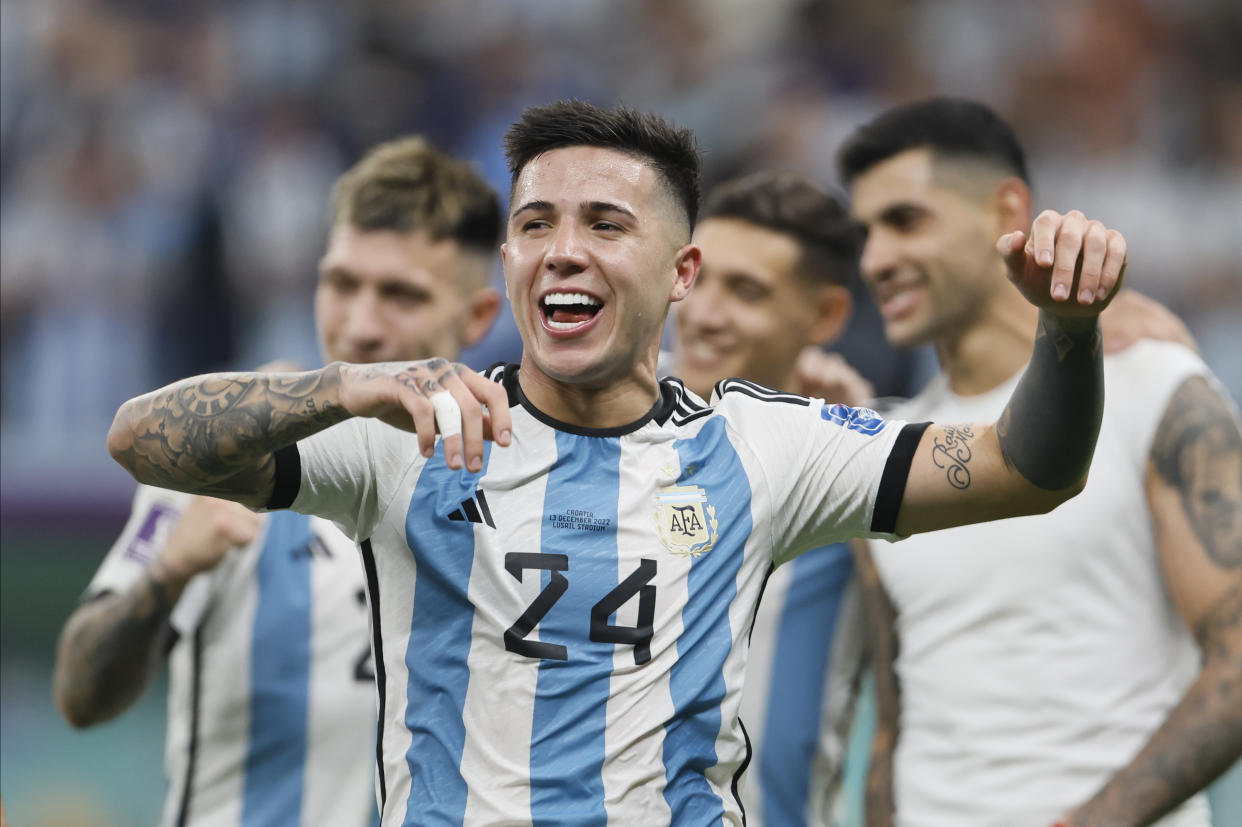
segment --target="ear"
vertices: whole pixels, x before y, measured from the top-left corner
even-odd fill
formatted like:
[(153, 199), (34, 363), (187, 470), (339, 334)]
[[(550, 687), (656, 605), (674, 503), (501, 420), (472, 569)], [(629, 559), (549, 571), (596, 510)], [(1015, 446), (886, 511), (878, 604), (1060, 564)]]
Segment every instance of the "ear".
[(992, 212), (996, 222), (992, 236), (997, 237), (1017, 230), (1028, 231), (1032, 220), (1031, 215), (1032, 194), (1027, 184), (1018, 177), (1007, 177), (998, 184), (989, 200), (988, 205)]
[(809, 344), (822, 345), (831, 343), (839, 338), (851, 316), (853, 308), (852, 296), (848, 288), (840, 285), (829, 285), (820, 288), (814, 300), (814, 316), (809, 331)]
[(497, 316), (502, 304), (500, 293), (493, 288), (487, 287), (474, 292), (469, 300), (468, 319), (462, 331), (461, 338), (463, 347), (471, 347), (480, 342), (491, 328)]
[(677, 302), (682, 300), (690, 291), (698, 276), (701, 264), (701, 249), (696, 245), (691, 243), (683, 246), (678, 252), (675, 261), (675, 279), (669, 297), (670, 302)]

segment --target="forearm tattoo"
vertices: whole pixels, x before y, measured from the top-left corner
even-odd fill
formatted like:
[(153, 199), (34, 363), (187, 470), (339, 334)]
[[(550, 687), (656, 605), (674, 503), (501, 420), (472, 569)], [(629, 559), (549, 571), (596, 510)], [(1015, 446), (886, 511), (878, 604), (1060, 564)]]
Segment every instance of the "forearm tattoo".
[[(153, 485), (208, 494), (216, 492), (212, 484), (250, 470), (259, 478), (270, 475), (270, 453), (349, 417), (348, 412), (334, 402), (331, 392), (339, 383), (339, 364), (321, 370), (294, 374), (217, 374), (190, 379), (127, 403), (118, 415), (118, 424), (124, 427), (128, 444), (113, 455), (138, 479)], [(240, 486), (230, 485), (228, 490), (239, 490)]]
[(1104, 393), (1102, 353), (1098, 322), (1068, 322), (1041, 311), (1034, 349), (1030, 362), (999, 421), (997, 431), (1003, 456), (1008, 466), (1015, 469), (1034, 485), (1047, 490), (1062, 490), (1079, 481), (1090, 465), (1103, 413)]
[(1219, 567), (1235, 569), (1242, 565), (1242, 434), (1227, 402), (1201, 376), (1187, 379), (1174, 395), (1157, 430), (1150, 455), (1156, 471), (1165, 482), (1178, 490), (1189, 522), (1208, 554)]
[(971, 480), (968, 464), (973, 456), (969, 441), (974, 439), (975, 435), (968, 425), (948, 426), (943, 435), (938, 435), (933, 439), (932, 457), (938, 468), (946, 469), (948, 483), (955, 488), (964, 490), (970, 486)]
[(128, 707), (148, 685), (161, 661), (171, 630), (168, 621), (173, 606), (164, 589), (148, 570), (139, 582), (125, 592), (106, 596), (79, 608), (66, 627), (58, 656), (55, 678), (55, 691), (61, 706), (75, 724), (88, 725), (112, 718)]

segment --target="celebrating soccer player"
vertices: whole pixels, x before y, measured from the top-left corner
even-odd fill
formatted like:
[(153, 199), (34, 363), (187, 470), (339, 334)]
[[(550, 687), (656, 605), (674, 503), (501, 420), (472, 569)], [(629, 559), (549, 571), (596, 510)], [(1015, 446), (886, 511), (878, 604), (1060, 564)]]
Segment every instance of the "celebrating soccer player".
[(301, 374), (227, 373), (189, 379), (125, 403), (108, 437), (112, 455), (143, 482), (328, 517), (361, 542), (374, 575), (375, 647), (381, 681), (381, 785), (384, 824), (534, 822), (675, 824), (742, 823), (734, 784), (747, 755), (737, 716), (749, 628), (766, 570), (801, 551), (858, 536), (891, 537), (1052, 509), (1082, 489), (1097, 436), (1104, 395), (1097, 317), (1118, 286), (1125, 259), (1125, 241), (1114, 231), (1100, 235), (1080, 214), (1048, 215), (997, 240), (1012, 282), (1038, 309), (1044, 331), (999, 423), (909, 424), (744, 382), (724, 382), (708, 406), (656, 371), (659, 338), (670, 303), (684, 299), (699, 272), (700, 249), (690, 241), (698, 206), (698, 157), (692, 135), (648, 114), (566, 102), (528, 109), (506, 136), (513, 183), (503, 259), (508, 292), (524, 346), (523, 361), (477, 374), (442, 360), (360, 365), (341, 363)]

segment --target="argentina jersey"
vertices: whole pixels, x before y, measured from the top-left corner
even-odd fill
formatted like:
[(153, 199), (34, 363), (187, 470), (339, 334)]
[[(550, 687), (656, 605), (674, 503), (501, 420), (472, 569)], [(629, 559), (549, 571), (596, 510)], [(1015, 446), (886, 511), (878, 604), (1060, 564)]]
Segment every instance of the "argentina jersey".
[(674, 380), (660, 382), (660, 397), (645, 418), (620, 429), (589, 429), (558, 422), (535, 408), (519, 389), (516, 366), (497, 366), (486, 373), (507, 388), (513, 419), (513, 443), (504, 449), (488, 444), (480, 473), (448, 470), (440, 448), (430, 460), (420, 456), (415, 436), (368, 419), (348, 420), (277, 454), (279, 485), (271, 504), (331, 518), (362, 543), (371, 603), (380, 697), (379, 783), (384, 826), (461, 824), (650, 825), (743, 824), (738, 788), (750, 751), (738, 714), (750, 631), (763, 582), (772, 567), (803, 550), (857, 536), (891, 536), (919, 428), (880, 420), (865, 409), (840, 409), (736, 380), (721, 383), (709, 407)]
[[(203, 827), (272, 827), (290, 825), (367, 825), (372, 815), (375, 694), (362, 566), (355, 545), (326, 520), (285, 512), (265, 516), (260, 534), (251, 545), (232, 550), (214, 569), (192, 578), (170, 617), (177, 639), (171, 650), (165, 765), (169, 783), (161, 825)], [(156, 557), (189, 499), (188, 495), (144, 486), (138, 490), (130, 520), (87, 590), (88, 598), (130, 587)]]

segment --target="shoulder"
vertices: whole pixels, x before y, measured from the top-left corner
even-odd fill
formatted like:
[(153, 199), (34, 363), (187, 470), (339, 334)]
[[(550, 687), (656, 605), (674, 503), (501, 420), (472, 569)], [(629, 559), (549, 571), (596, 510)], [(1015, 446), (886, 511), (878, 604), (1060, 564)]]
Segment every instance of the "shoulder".
[(1170, 392), (1192, 375), (1206, 375), (1209, 371), (1206, 365), (1198, 354), (1181, 344), (1145, 339), (1138, 342), (1121, 352), (1107, 356), (1104, 361), (1106, 376), (1111, 383), (1116, 383), (1119, 389), (1151, 392), (1166, 389)]

